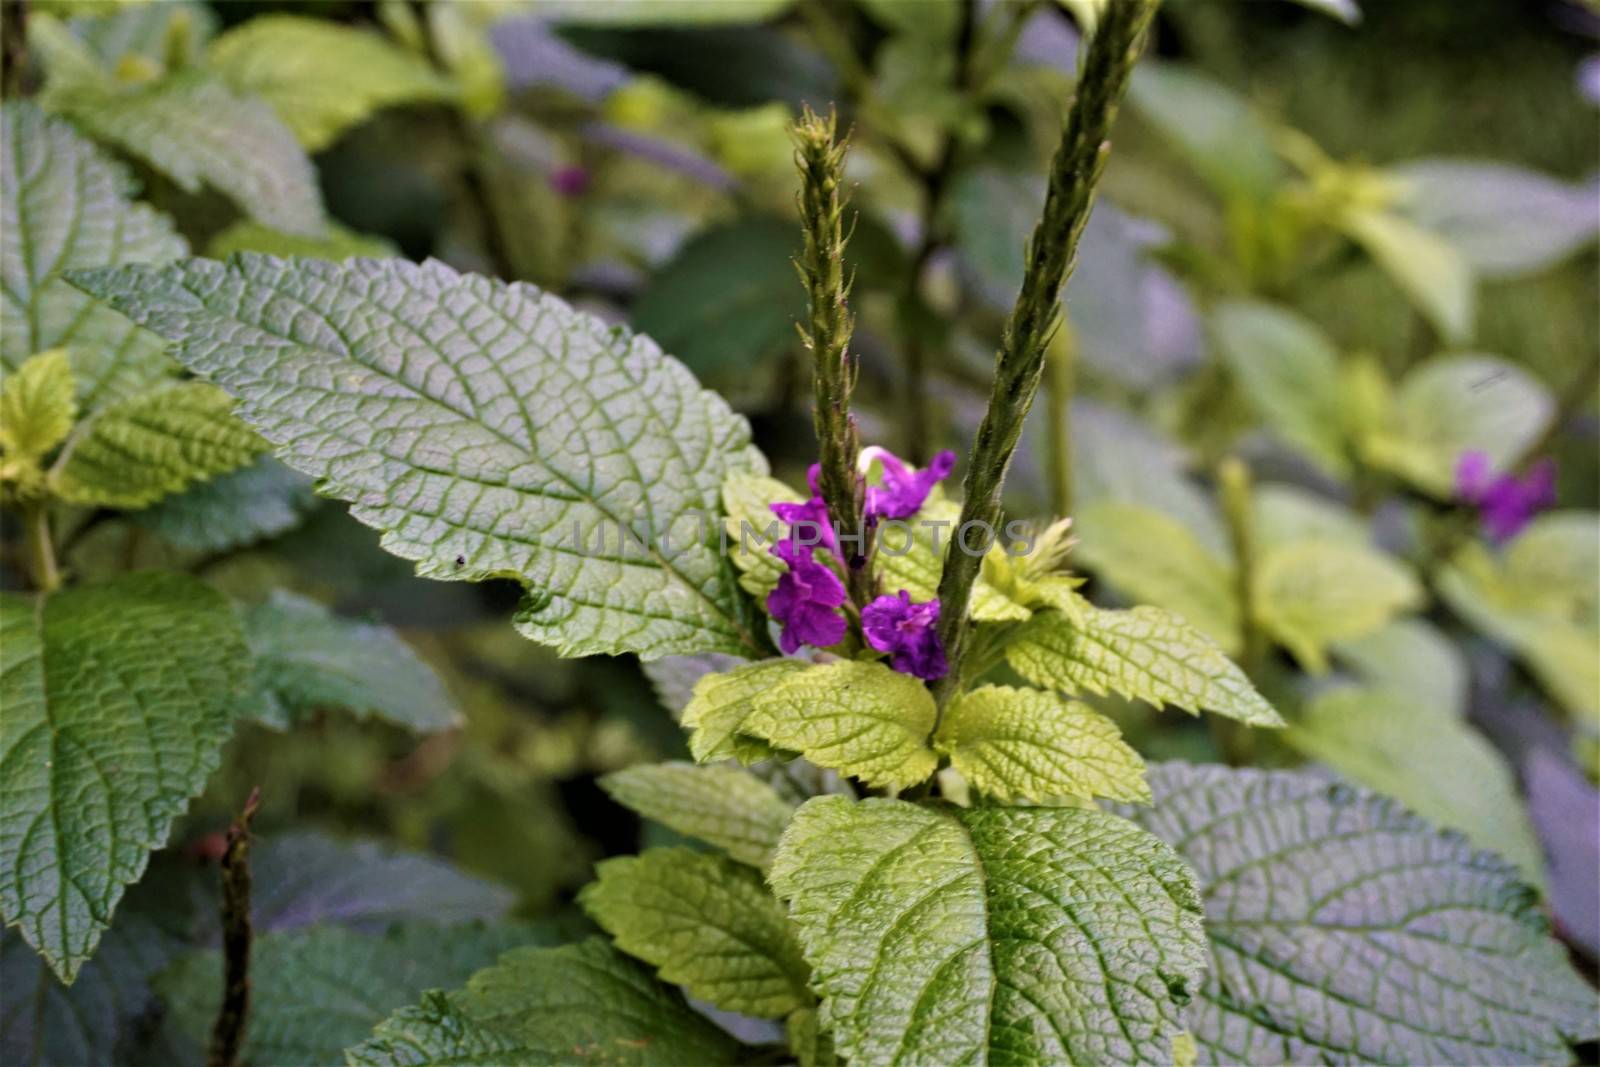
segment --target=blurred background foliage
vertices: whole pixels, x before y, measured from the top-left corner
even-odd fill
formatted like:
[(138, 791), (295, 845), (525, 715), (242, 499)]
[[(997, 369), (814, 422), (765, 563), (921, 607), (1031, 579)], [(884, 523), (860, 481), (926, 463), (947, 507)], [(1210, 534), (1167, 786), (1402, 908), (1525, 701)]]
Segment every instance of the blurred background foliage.
[[(1071, 510), (1096, 600), (1153, 600), (1205, 618), (1210, 577), (1225, 587), (1235, 563), (1213, 472), (1224, 455), (1245, 456), (1256, 476), (1255, 521), (1264, 541), (1345, 543), (1356, 558), (1290, 557), (1278, 606), (1345, 620), (1323, 632), (1286, 618), (1253, 673), (1297, 723), (1285, 739), (1211, 734), (1200, 721), (1106, 701), (1147, 758), (1322, 760), (1505, 853), (1551, 887), (1562, 934), (1592, 962), (1600, 945), (1596, 900), (1596, 586), (1597, 426), (1590, 369), (1600, 353), (1600, 257), (1596, 256), (1600, 13), (1579, 3), (1442, 0), (1395, 2), (1169, 0), (1118, 127), (1111, 165), (1067, 293), (1068, 323), (1053, 355), (1054, 399), (1040, 401), (1007, 490), (1016, 515)], [(940, 446), (963, 450), (981, 412), (991, 359), (1073, 84), (1078, 39), (1097, 3), (1002, 0), (530, 0), (499, 3), (29, 4), (25, 77), (46, 86), (84, 49), (122, 82), (160, 80), (200, 58), (273, 105), (310, 155), (335, 228), (319, 239), (277, 232), (213, 191), (190, 191), (141, 163), (146, 198), (171, 214), (196, 250), (424, 257), (549, 288), (594, 313), (648, 333), (748, 415), (776, 473), (796, 485), (812, 455), (807, 367), (793, 327), (804, 297), (789, 259), (799, 244), (788, 124), (802, 102), (835, 106), (854, 131), (855, 287), (862, 437), (923, 459)], [(433, 852), (513, 888), (521, 916), (560, 914), (599, 857), (672, 838), (609, 800), (596, 776), (640, 761), (684, 757), (671, 665), (559, 660), (506, 626), (516, 589), (420, 581), (366, 530), (271, 460), (139, 513), (96, 515), (73, 535), (69, 563), (82, 574), (143, 564), (185, 565), (247, 602), (282, 587), (395, 628), (436, 669), (461, 715), (459, 728), (426, 736), (331, 710), (298, 717), (289, 730), (242, 726), (175, 850), (204, 851), (253, 784), (263, 787), (258, 829), (374, 834)], [(1464, 516), (1448, 506), (1456, 451), (1481, 446), (1504, 465), (1532, 445), (1553, 450), (1572, 531), (1516, 558), (1454, 554)], [(347, 53), (302, 45), (287, 76), (275, 40), (232, 37), (286, 18), (362, 31), (395, 63), (394, 83), (365, 102), (338, 78)], [(219, 511), (270, 509), (240, 537), (213, 528)], [(1496, 360), (1421, 376), (1438, 352), (1492, 354)], [(1355, 606), (1317, 600), (1355, 585)]]

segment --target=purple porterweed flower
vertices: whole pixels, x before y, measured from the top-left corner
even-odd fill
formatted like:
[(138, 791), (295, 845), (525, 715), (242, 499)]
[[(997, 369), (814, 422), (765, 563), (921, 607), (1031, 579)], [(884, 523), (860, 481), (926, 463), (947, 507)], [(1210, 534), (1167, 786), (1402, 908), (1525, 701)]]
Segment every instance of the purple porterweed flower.
[(820, 464), (812, 464), (808, 471), (807, 480), (812, 496), (803, 503), (773, 503), (769, 508), (778, 518), (791, 526), (789, 540), (807, 548), (818, 545), (827, 548), (836, 559), (840, 558), (840, 551), (828, 510), (819, 490)]
[(939, 452), (925, 469), (914, 471), (888, 450), (880, 447), (863, 449), (862, 456), (869, 464), (874, 459), (882, 464), (881, 485), (867, 487), (865, 509), (867, 521), (871, 522), (883, 519), (902, 520), (911, 517), (920, 509), (937, 482), (949, 475), (955, 466), (956, 455), (948, 450)]
[(840, 609), (847, 597), (845, 585), (830, 568), (816, 561), (810, 548), (796, 545), (791, 539), (785, 539), (773, 545), (770, 551), (788, 566), (765, 603), (768, 615), (782, 624), (780, 647), (784, 654), (793, 655), (803, 644), (825, 649), (842, 641), (848, 628)]
[(862, 628), (868, 644), (875, 649), (891, 654), (890, 664), (896, 670), (926, 680), (934, 680), (944, 676), (948, 670), (945, 652), (936, 630), (941, 604), (936, 600), (914, 604), (908, 591), (902, 589), (897, 595), (879, 596), (862, 610)]
[(1528, 524), (1536, 513), (1554, 504), (1554, 463), (1548, 458), (1536, 462), (1521, 479), (1511, 473), (1494, 473), (1489, 456), (1475, 449), (1462, 454), (1456, 468), (1456, 490), (1460, 498), (1476, 506), (1490, 539), (1498, 544), (1510, 540)]

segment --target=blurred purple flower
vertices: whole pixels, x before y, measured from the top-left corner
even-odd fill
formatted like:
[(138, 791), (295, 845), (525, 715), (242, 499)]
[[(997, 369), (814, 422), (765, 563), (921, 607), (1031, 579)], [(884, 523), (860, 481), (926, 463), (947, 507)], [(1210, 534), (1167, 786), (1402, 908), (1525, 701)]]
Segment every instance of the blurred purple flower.
[(956, 455), (948, 450), (939, 452), (925, 469), (914, 471), (892, 453), (882, 447), (870, 447), (861, 454), (869, 463), (875, 459), (882, 464), (882, 482), (880, 486), (868, 487), (866, 492), (865, 511), (868, 522), (881, 519), (902, 520), (913, 516), (922, 506), (935, 484), (950, 474), (956, 463)]
[(793, 654), (804, 644), (823, 649), (836, 644), (846, 636), (846, 622), (839, 610), (846, 600), (846, 590), (841, 580), (831, 569), (815, 560), (810, 549), (798, 546), (791, 540), (785, 539), (775, 544), (769, 551), (789, 566), (766, 600), (767, 613), (782, 625), (780, 647), (785, 655)]
[(944, 676), (948, 669), (945, 652), (936, 630), (941, 606), (937, 600), (919, 603), (912, 602), (909, 592), (902, 589), (897, 596), (887, 595), (879, 597), (862, 610), (862, 627), (867, 641), (874, 649), (891, 654), (891, 666), (896, 670), (926, 680), (934, 680)]
[(590, 180), (590, 175), (587, 169), (578, 165), (562, 165), (550, 172), (549, 180), (556, 193), (569, 198), (580, 196), (587, 190)]
[(1488, 454), (1475, 450), (1462, 453), (1456, 467), (1456, 492), (1461, 499), (1476, 506), (1490, 539), (1499, 545), (1515, 537), (1537, 513), (1555, 503), (1553, 462), (1547, 458), (1536, 462), (1521, 479), (1510, 473), (1495, 474)]

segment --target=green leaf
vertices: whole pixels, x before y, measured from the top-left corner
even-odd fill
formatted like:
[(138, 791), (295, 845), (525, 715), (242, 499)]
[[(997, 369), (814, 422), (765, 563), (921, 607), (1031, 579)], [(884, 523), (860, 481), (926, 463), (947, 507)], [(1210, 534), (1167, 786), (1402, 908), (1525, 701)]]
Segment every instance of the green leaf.
[(1123, 741), (1115, 723), (1086, 705), (1037, 690), (988, 685), (959, 696), (946, 709), (934, 742), (938, 750), (950, 757), (952, 765), (974, 787), (1004, 802), (1020, 798), (1036, 802), (1066, 797), (1146, 801), (1150, 795), (1143, 779), (1144, 761)]
[(1218, 347), (1237, 385), (1261, 417), (1276, 434), (1332, 475), (1347, 475), (1349, 464), (1345, 451), (1342, 419), (1338, 401), (1340, 390), (1339, 356), (1331, 341), (1314, 323), (1283, 307), (1258, 302), (1234, 301), (1219, 305), (1209, 319)]
[(225, 392), (205, 383), (182, 380), (113, 403), (88, 420), (72, 438), (52, 475), (52, 488), (62, 498), (75, 504), (121, 508), (141, 508), (208, 478), (244, 467), (266, 450), (266, 442), (232, 416), (233, 401)]
[(0, 744), (0, 778), (6, 782), (6, 802), (0, 812), (0, 866), (12, 874), (0, 882), (0, 912), (68, 983), (90, 956), (126, 887), (144, 872), (149, 852), (164, 843), (174, 821), (203, 786), (231, 729), (231, 710), (248, 666), (248, 653), (230, 605), (222, 596), (193, 578), (145, 572), (35, 598), (0, 593), (0, 704), (5, 707), (6, 728)]
[(325, 148), (344, 131), (382, 108), (411, 101), (450, 100), (456, 95), (453, 86), (421, 59), (370, 33), (321, 19), (288, 15), (269, 15), (248, 20), (211, 43), (207, 63), (239, 94), (260, 97), (272, 107), (309, 152)]
[(322, 199), (311, 163), (286, 126), (263, 101), (237, 94), (208, 71), (190, 70), (148, 85), (120, 89), (112, 84), (71, 83), (59, 89), (48, 88), (43, 98), (48, 109), (63, 115), (88, 134), (145, 160), (187, 192), (197, 193), (206, 185), (228, 197), (243, 211), (270, 227), (286, 232), (319, 236), (324, 224)]
[(1596, 995), (1573, 971), (1531, 892), (1506, 864), (1474, 850), (1460, 835), (1440, 833), (1390, 800), (1313, 775), (1168, 764), (1152, 769), (1155, 806), (1128, 810), (1128, 815), (1174, 846), (1195, 866), (1203, 888), (1212, 959), (1209, 977), (1186, 1018), (1204, 1064), (1348, 1062), (1435, 1063), (1568, 1063), (1572, 1058), (1567, 1042), (1597, 1035)]
[(1349, 664), (1367, 685), (1397, 694), (1415, 706), (1424, 706), (1457, 717), (1466, 714), (1469, 683), (1467, 662), (1459, 647), (1430, 623), (1418, 618), (1399, 618), (1360, 637), (1333, 643), (1333, 650), (1337, 658)]
[(1255, 576), (1253, 594), (1261, 626), (1277, 641), (1286, 646), (1306, 669), (1318, 673), (1327, 670), (1326, 648), (1331, 642), (1360, 637), (1384, 625), (1399, 612), (1420, 606), (1424, 598), (1423, 590), (1408, 568), (1377, 550), (1329, 540), (1305, 540), (1277, 546), (1264, 553)]
[(731, 671), (745, 661), (739, 657), (725, 653), (702, 653), (693, 655), (663, 657), (640, 665), (663, 707), (679, 720), (690, 700), (695, 685), (709, 674)]
[(161, 340), (66, 283), (60, 275), (70, 269), (138, 262), (160, 262), (187, 254), (188, 247), (166, 217), (131, 199), (138, 186), (124, 167), (107, 159), (63, 121), (47, 117), (32, 103), (7, 102), (0, 110), (0, 316), (0, 364), (11, 373), (33, 354), (68, 345), (81, 408), (86, 410), (149, 385), (174, 371)]
[(1258, 693), (1245, 675), (1215, 643), (1175, 614), (1147, 605), (1122, 612), (1087, 606), (1080, 626), (1058, 612), (1041, 612), (1017, 630), (1005, 651), (1009, 664), (1030, 682), (1072, 693), (1085, 689), (1097, 694), (1111, 692), (1158, 706), (1173, 705), (1193, 713), (1204, 710), (1252, 725), (1274, 727), (1283, 725), (1281, 717)]
[(632, 308), (633, 325), (678, 355), (700, 379), (739, 400), (759, 400), (770, 392), (776, 374), (798, 342), (794, 328), (805, 312), (804, 290), (797, 282), (792, 264), (799, 241), (799, 232), (788, 220), (758, 217), (737, 220), (696, 234), (648, 280)]
[(811, 1004), (809, 973), (782, 905), (769, 893), (759, 873), (728, 858), (680, 848), (666, 848), (604, 861), (596, 866), (596, 880), (584, 888), (578, 899), (590, 916), (615, 939), (617, 947), (657, 968), (660, 978), (721, 1009), (764, 1018), (780, 1018)]
[(724, 0), (613, 0), (599, 5), (585, 0), (540, 0), (539, 11), (553, 20), (569, 24), (629, 27), (682, 27), (764, 22), (776, 18), (794, 5), (795, 0), (741, 0), (737, 3), (729, 3)]
[(504, 956), (496, 966), (475, 975), (464, 989), (448, 995), (429, 993), (418, 1007), (404, 1009), (381, 1024), (367, 1041), (345, 1052), (350, 1067), (428, 1067), (432, 1065), (481, 1063), (509, 1067), (605, 1063), (657, 1067), (696, 1067), (734, 1062), (736, 1042), (688, 1006), (677, 992), (657, 982), (644, 967), (617, 952), (602, 939), (593, 938), (575, 945), (517, 950)]
[(1259, 546), (1266, 548), (1309, 539), (1332, 541), (1363, 547), (1370, 545), (1371, 538), (1365, 524), (1359, 516), (1331, 500), (1291, 485), (1272, 483), (1257, 486), (1251, 494), (1253, 531)]
[(1272, 132), (1245, 100), (1230, 89), (1188, 66), (1147, 61), (1138, 65), (1129, 84), (1129, 99), (1142, 116), (1180, 149), (1197, 172), (1225, 198), (1257, 202), (1267, 200), (1284, 178), (1284, 168), (1272, 145)]
[(116, 2), (108, 3), (92, 2), (83, 6), (85, 14), (68, 19), (67, 29), (97, 56), (106, 69), (114, 70), (131, 56), (147, 60), (153, 69), (161, 69), (174, 60), (187, 61), (198, 57), (198, 49), (215, 31), (216, 17), (207, 6), (195, 0), (165, 0), (159, 3)]
[(1517, 277), (1546, 270), (1595, 241), (1600, 232), (1600, 217), (1593, 188), (1562, 182), (1539, 173), (1498, 162), (1440, 158), (1414, 161), (1389, 170), (1401, 180), (1404, 190), (1399, 207), (1420, 225), (1446, 239), (1482, 278), (1493, 279)]
[(383, 547), (418, 564), (425, 577), (465, 580), (515, 576), (529, 589), (515, 622), (523, 634), (571, 655), (635, 652), (644, 657), (713, 650), (748, 653), (753, 644), (729, 567), (717, 548), (714, 523), (722, 480), (733, 470), (761, 473), (765, 461), (749, 443), (748, 425), (647, 339), (614, 329), (531, 287), (460, 274), (439, 263), (284, 261), (246, 253), (224, 265), (196, 259), (162, 270), (125, 269), (78, 276), (77, 282), (174, 341), (177, 358), (241, 399), (239, 414), (279, 448), (286, 463), (322, 480), (321, 492), (353, 502), (353, 516), (384, 531)]
[(375, 716), (420, 732), (437, 731), (459, 724), (459, 715), (438, 677), (394, 631), (385, 626), (341, 618), (317, 602), (283, 590), (274, 590), (268, 600), (243, 611), (243, 626), (256, 664), (252, 690), (246, 701), (247, 712), (265, 723), (285, 729), (320, 710), (341, 709), (359, 716)]
[(770, 883), (787, 901), (840, 1055), (855, 1063), (1168, 1063), (1171, 1039), (1184, 1028), (1179, 1013), (1203, 967), (1204, 944), (1193, 874), (1170, 849), (1129, 822), (1096, 810), (1057, 808), (929, 808), (894, 800), (827, 797), (811, 801), (798, 811), (775, 861)]
[(73, 372), (65, 350), (56, 349), (28, 358), (17, 370), (6, 373), (0, 387), (0, 449), (4, 450), (8, 469), (13, 464), (32, 464), (45, 456), (68, 435), (76, 419), (77, 409)]
[(740, 730), (763, 739), (777, 748), (798, 752), (820, 767), (838, 770), (871, 786), (907, 788), (928, 778), (937, 767), (937, 758), (927, 744), (937, 715), (933, 698), (921, 681), (874, 661), (840, 661), (787, 674), (750, 696), (752, 710)]
[(692, 732), (689, 741), (690, 752), (699, 763), (732, 757), (747, 764), (773, 756), (771, 747), (745, 730), (745, 723), (754, 713), (754, 699), (780, 681), (809, 667), (806, 661), (798, 659), (771, 659), (741, 666), (729, 672), (707, 675), (695, 684), (690, 700), (683, 710), (682, 726)]
[(1407, 374), (1397, 393), (1391, 427), (1365, 443), (1369, 461), (1403, 476), (1439, 499), (1451, 499), (1455, 492), (1455, 470), (1462, 453), (1473, 450), (1486, 453), (1497, 470), (1511, 464), (1541, 434), (1555, 405), (1547, 390), (1524, 369), (1497, 357), (1477, 354), (1436, 357)]
[(1341, 222), (1344, 229), (1394, 281), (1448, 343), (1458, 344), (1473, 335), (1476, 299), (1475, 280), (1468, 262), (1446, 240), (1398, 215), (1377, 210), (1354, 210), (1346, 212)]
[(310, 480), (266, 455), (247, 466), (192, 486), (134, 514), (134, 521), (178, 549), (201, 552), (224, 552), (283, 534), (299, 525), (317, 503)]
[(1075, 520), (1086, 507), (1108, 500), (1137, 505), (1162, 513), (1187, 530), (1207, 551), (1220, 556), (1228, 551), (1228, 535), (1211, 499), (1186, 474), (1187, 459), (1184, 449), (1130, 412), (1089, 401), (1077, 400), (1072, 406), (1071, 419)]
[(1178, 614), (1226, 650), (1238, 650), (1241, 642), (1237, 602), (1230, 564), (1211, 554), (1188, 529), (1166, 515), (1136, 504), (1102, 501), (1080, 508), (1073, 527), (1081, 536), (1074, 555), (1132, 602), (1153, 604)]
[[(268, 933), (253, 940), (251, 966), (251, 1012), (241, 1061), (262, 1064), (306, 1064), (335, 1062), (345, 1048), (362, 1040), (394, 1009), (415, 999), (426, 989), (459, 985), (503, 953), (526, 946), (553, 943), (553, 934), (540, 927), (516, 923), (444, 925), (415, 922), (400, 924), (379, 935), (368, 935), (337, 927), (316, 927), (290, 932)], [(182, 1032), (202, 1044), (215, 1019), (221, 991), (221, 956), (217, 951), (191, 952), (156, 981)]]
[(749, 772), (727, 765), (698, 766), (681, 762), (636, 766), (601, 777), (600, 785), (615, 800), (634, 811), (677, 832), (702, 840), (725, 850), (732, 859), (761, 869), (767, 866), (794, 809), (772, 787)]
[(1355, 0), (1292, 0), (1301, 6), (1328, 16), (1353, 27), (1362, 22), (1362, 14)]
[(399, 255), (398, 249), (386, 238), (359, 233), (334, 222), (329, 222), (324, 233), (315, 237), (278, 231), (253, 220), (245, 219), (233, 224), (213, 237), (206, 247), (207, 257), (215, 259), (225, 259), (239, 252), (258, 252), (286, 258), (294, 256), (338, 261), (354, 257), (386, 258)]
[(1290, 744), (1349, 779), (1397, 799), (1434, 824), (1463, 832), (1479, 848), (1493, 850), (1519, 868), (1523, 878), (1536, 885), (1544, 885), (1543, 854), (1524, 809), (1514, 775), (1496, 749), (1480, 734), (1456, 715), (1443, 715), (1427, 704), (1414, 703), (1403, 693), (1363, 687), (1346, 687), (1329, 691), (1310, 702), (1285, 735)]
[(723, 482), (720, 495), (725, 514), (723, 529), (729, 555), (740, 572), (739, 585), (753, 597), (764, 602), (785, 571), (785, 565), (771, 554), (769, 549), (786, 531), (770, 509), (770, 504), (800, 502), (803, 498), (783, 482), (763, 475), (734, 472)]

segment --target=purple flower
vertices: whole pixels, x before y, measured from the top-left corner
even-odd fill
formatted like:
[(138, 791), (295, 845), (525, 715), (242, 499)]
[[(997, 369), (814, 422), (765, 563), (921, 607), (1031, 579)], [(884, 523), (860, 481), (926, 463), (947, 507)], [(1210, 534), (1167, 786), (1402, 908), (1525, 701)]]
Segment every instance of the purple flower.
[(936, 630), (941, 606), (937, 600), (913, 604), (908, 591), (902, 589), (897, 596), (887, 595), (879, 597), (862, 610), (862, 627), (867, 641), (874, 649), (891, 654), (890, 664), (895, 670), (928, 680), (944, 677), (948, 669), (945, 653)]
[(564, 165), (556, 168), (549, 176), (550, 183), (557, 193), (564, 197), (572, 198), (582, 195), (588, 188), (590, 177), (588, 170), (580, 165)]
[(1547, 458), (1535, 463), (1521, 480), (1512, 473), (1495, 474), (1489, 457), (1481, 451), (1468, 451), (1459, 458), (1456, 470), (1456, 487), (1458, 496), (1476, 506), (1490, 539), (1496, 543), (1503, 543), (1511, 539), (1525, 527), (1536, 513), (1554, 503), (1554, 463)]
[(807, 478), (812, 497), (803, 503), (775, 503), (768, 506), (778, 518), (791, 526), (789, 541), (793, 541), (799, 534), (798, 545), (808, 549), (819, 544), (829, 550), (836, 559), (840, 558), (840, 550), (826, 504), (819, 492), (820, 464), (812, 464), (808, 471)]
[(911, 517), (920, 509), (936, 483), (951, 473), (956, 463), (956, 455), (948, 450), (939, 452), (925, 469), (914, 471), (887, 449), (874, 447), (863, 450), (862, 455), (869, 463), (875, 459), (882, 464), (881, 486), (867, 487), (864, 511), (869, 522), (881, 519), (901, 520)]
[(769, 616), (781, 623), (780, 649), (787, 655), (794, 654), (804, 643), (820, 648), (830, 647), (844, 639), (847, 624), (839, 609), (846, 601), (846, 590), (841, 580), (831, 569), (815, 560), (811, 548), (801, 547), (786, 539), (775, 544), (769, 551), (789, 566), (767, 598), (766, 606)]

